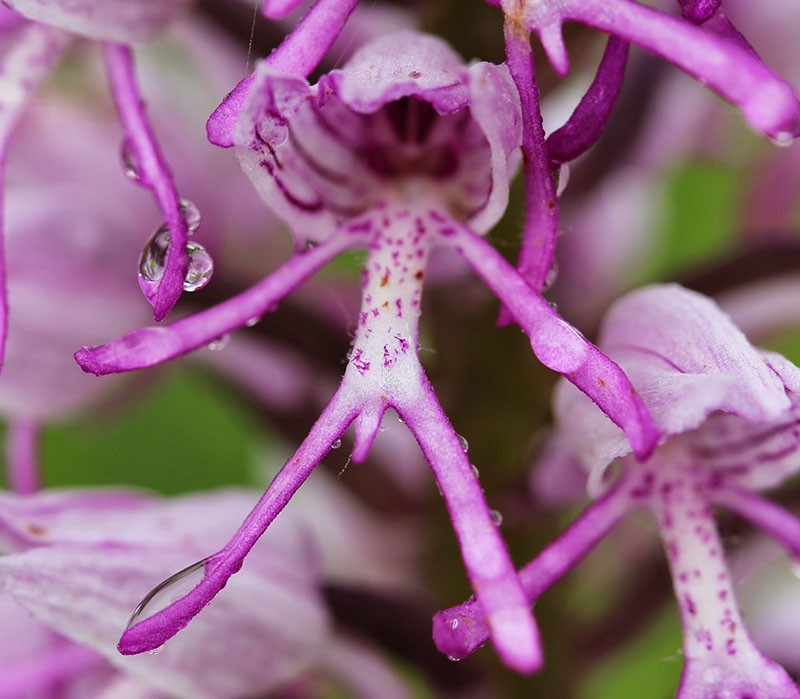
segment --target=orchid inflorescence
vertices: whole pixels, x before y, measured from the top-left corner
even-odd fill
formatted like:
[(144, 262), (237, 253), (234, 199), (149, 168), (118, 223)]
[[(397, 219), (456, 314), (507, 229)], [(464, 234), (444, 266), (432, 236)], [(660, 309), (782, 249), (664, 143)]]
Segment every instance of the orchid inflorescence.
[[(165, 97), (170, 118), (161, 123), (149, 107), (151, 86), (133, 46), (188, 23), (188, 55), (208, 73), (235, 74), (210, 27), (194, 20), (188, 0), (7, 0), (0, 12), (4, 49), (0, 95), (0, 174), (8, 198), (0, 328), (5, 364), (0, 400), (8, 420), (8, 492), (0, 502), (0, 589), (49, 627), (56, 660), (41, 651), (36, 669), (0, 685), (0, 696), (41, 696), (78, 678), (100, 697), (98, 685), (178, 696), (239, 697), (286, 691), (288, 696), (324, 696), (319, 677), (334, 678), (356, 695), (381, 699), (409, 691), (381, 653), (335, 629), (326, 606), (325, 522), (290, 502), (324, 459), (353, 433), (349, 464), (377, 457), (393, 471), (412, 467), (408, 452), (387, 453), (379, 437), (393, 411), (430, 466), (456, 535), (473, 597), (434, 616), (433, 641), (446, 657), (459, 661), (490, 640), (503, 664), (519, 674), (535, 673), (546, 662), (532, 605), (634, 510), (645, 509), (655, 518), (666, 552), (684, 633), (680, 699), (790, 699), (800, 695), (789, 673), (759, 650), (745, 623), (712, 508), (727, 509), (771, 535), (794, 557), (800, 556), (800, 519), (759, 494), (789, 481), (800, 465), (800, 370), (777, 352), (756, 349), (746, 337), (759, 293), (746, 287), (726, 312), (711, 299), (676, 284), (653, 285), (627, 294), (610, 307), (594, 345), (547, 300), (556, 278), (557, 239), (562, 230), (592, 251), (608, 236), (609, 258), (640, 243), (617, 244), (600, 211), (613, 204), (621, 228), (654, 209), (623, 164), (572, 205), (566, 180), (571, 162), (579, 176), (631, 99), (625, 73), (645, 60), (639, 49), (667, 60), (732, 105), (752, 131), (782, 147), (800, 136), (800, 103), (790, 82), (769, 68), (736, 25), (736, 7), (712, 0), (647, 5), (633, 0), (492, 0), (506, 61), (464, 61), (444, 39), (418, 30), (413, 13), (390, 7), (379, 22), (354, 0), (263, 0), (260, 10), (282, 37), (209, 114), (179, 113), (180, 94)], [(108, 379), (72, 375), (48, 356), (27, 356), (36, 333), (25, 326), (54, 273), (31, 259), (26, 240), (82, 259), (79, 273), (58, 278), (65, 305), (86, 316), (61, 333), (56, 315), (31, 324), (52, 334), (52, 356), (73, 357), (84, 373), (100, 376), (143, 370), (233, 342), (209, 364), (287, 416), (303, 400), (320, 410), (316, 421), (254, 505), (246, 492), (223, 492), (165, 500), (134, 490), (52, 492), (41, 488), (37, 449), (41, 424), (84, 405)], [(541, 365), (561, 376), (552, 400), (555, 425), (540, 456), (541, 471), (556, 483), (587, 480), (591, 505), (518, 571), (465, 442), (450, 421), (421, 360), (422, 285), (447, 293), (470, 270), (499, 303), (498, 326), (517, 325)], [(271, 343), (256, 349), (238, 331), (262, 324), (323, 268), (343, 258), (360, 260), (360, 301), (342, 377), (318, 377), (307, 358), (287, 355)], [(73, 188), (113, 138), (72, 114), (53, 124), (27, 117), (38, 88), (69, 79), (72, 61), (88, 74), (92, 100), (102, 72), (120, 124), (122, 172), (154, 198), (160, 223), (147, 241), (136, 238), (153, 205), (124, 180)], [(295, 248), (285, 261), (264, 260), (267, 276), (212, 303), (181, 301), (167, 323), (141, 326), (141, 308), (126, 296), (128, 259), (157, 322), (165, 320), (183, 293), (212, 288), (213, 250), (248, 245), (244, 228), (262, 221), (289, 229)], [(540, 86), (531, 38), (536, 35), (556, 76), (570, 86), (564, 23), (577, 23), (609, 35), (595, 72), (555, 129), (544, 125), (550, 91)], [(364, 571), (411, 533), (373, 522), (351, 503), (330, 508), (331, 525), (352, 537), (354, 567)], [(266, 207), (229, 194), (217, 168), (184, 133), (202, 125), (218, 159), (238, 163)], [(603, 276), (603, 254), (559, 255), (564, 278)], [(28, 162), (48, 161), (49, 177), (3, 174), (17, 141)], [(655, 130), (650, 142), (690, 140), (679, 119), (655, 112), (639, 118), (680, 132)], [(486, 236), (514, 215), (515, 264)], [(702, 102), (696, 142), (710, 140), (704, 125), (721, 117)], [(800, 193), (800, 166), (777, 161), (789, 187)], [(627, 283), (617, 278), (595, 291), (599, 300), (615, 296)], [(518, 171), (524, 211), (507, 215)], [(773, 329), (790, 329), (797, 319), (780, 304)], [(209, 646), (225, 638), (237, 639), (219, 660), (210, 659)], [(101, 66), (72, 55), (78, 42), (103, 58)], [(243, 4), (227, 0), (207, 16), (233, 16)], [(569, 230), (570, 205), (579, 210), (586, 229)], [(50, 206), (23, 205), (35, 187)], [(784, 305), (794, 279), (777, 284)], [(652, 159), (640, 185), (659, 176)], [(324, 294), (308, 305), (330, 311)], [(103, 211), (126, 211), (118, 221)]]

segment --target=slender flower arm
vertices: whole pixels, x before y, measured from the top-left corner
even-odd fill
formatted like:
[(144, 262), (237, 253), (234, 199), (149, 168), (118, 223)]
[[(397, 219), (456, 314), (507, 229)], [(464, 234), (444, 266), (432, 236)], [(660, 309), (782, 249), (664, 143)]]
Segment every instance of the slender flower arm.
[(150, 366), (172, 359), (204, 346), (272, 310), (286, 296), (341, 252), (364, 244), (363, 238), (357, 234), (333, 236), (319, 246), (297, 254), (275, 272), (246, 291), (216, 306), (163, 327), (149, 327), (136, 330), (101, 346), (81, 348), (74, 356), (83, 370), (98, 375), (123, 372)]
[(532, 618), (529, 605), (487, 506), (481, 488), (462, 446), (427, 382), (413, 403), (397, 405), (401, 417), (415, 436), (432, 468), (447, 505), (453, 525), (459, 538), (467, 570), (477, 597), (476, 605), (486, 620), (486, 635), (492, 637), (498, 653), (507, 665), (521, 672), (533, 672), (542, 665), (542, 653), (537, 630)]
[[(524, 161), (525, 193), (526, 209), (518, 267), (522, 275), (536, 292), (542, 291), (547, 284), (549, 273), (552, 267), (558, 228), (557, 195), (549, 161), (542, 120), (539, 92), (535, 79), (533, 60), (528, 32), (523, 28), (507, 20), (505, 26), (507, 65), (520, 95), (522, 123), (522, 150)], [(503, 313), (501, 323), (506, 320)]]
[(606, 127), (622, 85), (629, 52), (629, 43), (614, 36), (610, 36), (595, 77), (592, 83), (567, 122), (547, 138), (546, 142), (549, 159), (552, 167), (574, 160), (595, 144)]
[(752, 127), (780, 143), (787, 143), (800, 134), (800, 105), (789, 84), (779, 78), (750, 50), (743, 47), (741, 43), (723, 38), (683, 20), (672, 17), (630, 0), (565, 0), (559, 4), (532, 2), (528, 0), (503, 0), (502, 7), (510, 23), (537, 33), (555, 68), (564, 75), (568, 70), (568, 61), (562, 37), (562, 23), (569, 21), (580, 22), (612, 34), (665, 58), (710, 87), (739, 108)]
[(737, 514), (762, 530), (777, 541), (796, 559), (800, 560), (800, 521), (797, 516), (774, 503), (750, 491), (733, 487), (724, 487), (711, 491), (711, 498), (714, 504), (721, 506)]
[[(519, 571), (519, 578), (529, 603), (535, 602), (538, 598), (584, 558), (601, 539), (605, 537), (630, 510), (632, 506), (631, 489), (623, 479), (587, 508), (581, 516), (551, 544)], [(433, 636), (438, 649), (452, 659), (463, 659), (487, 642), (489, 635), (484, 612), (474, 598), (436, 614), (433, 621)]]
[(104, 53), (112, 94), (126, 133), (126, 139), (123, 149), (124, 157), (128, 158), (132, 176), (140, 184), (150, 189), (156, 200), (169, 232), (169, 240), (163, 272), (160, 278), (152, 282), (140, 277), (140, 285), (145, 295), (154, 307), (154, 319), (159, 322), (167, 315), (183, 292), (190, 262), (187, 248), (189, 229), (170, 170), (161, 152), (147, 116), (136, 79), (131, 48), (123, 45), (107, 44)]
[(619, 366), (607, 357), (576, 330), (560, 318), (541, 296), (534, 292), (511, 266), (490, 244), (463, 225), (452, 220), (439, 227), (444, 243), (456, 249), (495, 293), (530, 339), (534, 353), (545, 366), (560, 373), (596, 403), (607, 416), (624, 431), (638, 457), (644, 459), (653, 451), (659, 438), (659, 432), (636, 391)]
[(703, 24), (713, 17), (718, 11), (723, 0), (678, 0), (681, 7), (682, 15), (684, 18), (696, 24)]
[[(239, 571), (248, 553), (335, 442), (340, 438), (358, 412), (352, 397), (340, 389), (334, 396), (298, 449), (276, 476), (265, 493), (225, 547), (218, 552), (170, 578), (147, 595), (132, 616), (129, 626), (120, 639), (118, 649), (122, 654), (131, 655), (158, 648), (180, 631), (223, 589), (232, 575)], [(154, 613), (151, 605), (156, 606), (160, 600), (161, 593), (193, 572), (203, 573), (200, 582), (187, 593)]]
[[(2, 60), (0, 75), (0, 197), (4, 189), (5, 169), (11, 133), (24, 112), (31, 97), (70, 42), (68, 35), (46, 26), (32, 25), (23, 28)], [(0, 369), (3, 363), (8, 327), (8, 311), (6, 269), (3, 238), (4, 222), (4, 205), (0, 200)]]
[[(359, 0), (319, 0), (298, 25), (265, 60), (273, 70), (300, 77), (306, 77), (315, 69), (337, 37)], [(234, 131), (237, 120), (255, 78), (251, 75), (243, 79), (225, 98), (208, 119), (206, 126), (209, 141), (215, 145), (226, 148), (234, 146)], [(289, 11), (298, 3), (293, 0), (288, 0)]]
[(264, 0), (262, 7), (262, 13), (267, 17), (274, 19), (280, 19), (286, 16), (299, 7), (303, 0)]

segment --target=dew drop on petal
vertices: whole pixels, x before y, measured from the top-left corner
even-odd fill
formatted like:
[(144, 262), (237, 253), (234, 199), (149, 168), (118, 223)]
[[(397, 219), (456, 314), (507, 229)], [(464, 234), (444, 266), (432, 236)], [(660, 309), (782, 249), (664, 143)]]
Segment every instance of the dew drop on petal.
[(260, 322), (261, 318), (261, 316), (254, 316), (246, 321), (245, 326), (249, 328), (253, 327)]
[(163, 650), (164, 646), (163, 643), (162, 645), (147, 651), (146, 650), (146, 654), (151, 655), (155, 655), (159, 653)]
[(130, 618), (126, 629), (152, 616), (189, 592), (202, 581), (206, 573), (206, 564), (211, 559), (205, 558), (179, 571), (157, 585), (145, 596), (136, 608)]
[(142, 183), (140, 172), (140, 167), (137, 154), (133, 145), (130, 140), (126, 138), (123, 141), (121, 149), (121, 158), (125, 174), (132, 181), (138, 183)]
[(209, 350), (214, 351), (220, 351), (226, 347), (230, 340), (230, 334), (225, 334), (211, 341), (207, 346)]
[(552, 288), (556, 281), (558, 277), (559, 269), (556, 261), (554, 260), (551, 265), (546, 275), (543, 283), (542, 290), (545, 292)]
[(503, 520), (503, 516), (499, 511), (495, 510), (490, 510), (490, 515), (494, 523), (498, 527), (502, 525)]
[(790, 132), (784, 131), (782, 132), (777, 132), (774, 136), (770, 138), (773, 144), (779, 147), (787, 147), (793, 144), (795, 140), (795, 136)]
[(480, 473), (478, 468), (475, 464), (471, 464), (472, 470), (476, 478), (480, 478)]
[(201, 215), (197, 206), (191, 201), (187, 199), (181, 199), (179, 206), (181, 214), (186, 222), (189, 236), (191, 235), (199, 228), (201, 221)]
[(469, 449), (469, 444), (466, 438), (459, 434), (455, 435), (457, 436), (459, 443), (462, 449), (465, 453), (467, 453)]
[(205, 248), (201, 245), (195, 242), (191, 242), (186, 245), (186, 249), (189, 259), (189, 266), (183, 286), (184, 290), (188, 292), (192, 292), (201, 289), (209, 283), (214, 270), (214, 265), (213, 260)]
[(333, 441), (331, 445), (331, 449), (338, 449), (340, 448), (342, 444), (342, 440), (341, 439), (337, 439)]
[(163, 276), (166, 264), (166, 260), (170, 242), (170, 235), (169, 230), (166, 224), (162, 224), (155, 232), (148, 241), (145, 246), (140, 257), (139, 264), (139, 275), (145, 282), (154, 283), (159, 281)]
[(462, 658), (459, 657), (454, 655), (447, 655), (448, 659), (453, 662), (459, 662)]
[(570, 178), (570, 166), (566, 163), (562, 163), (557, 174), (557, 189), (556, 193), (557, 197), (561, 197), (567, 186)]

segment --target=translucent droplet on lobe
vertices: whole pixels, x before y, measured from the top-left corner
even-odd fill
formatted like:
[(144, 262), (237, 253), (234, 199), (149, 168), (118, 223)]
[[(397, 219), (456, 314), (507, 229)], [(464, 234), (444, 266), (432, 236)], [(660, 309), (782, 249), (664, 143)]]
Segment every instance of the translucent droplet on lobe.
[(567, 186), (570, 178), (570, 166), (566, 163), (562, 163), (559, 169), (557, 177), (557, 189), (556, 193), (557, 197), (561, 197)]
[(225, 348), (230, 340), (230, 334), (225, 334), (211, 341), (208, 345), (208, 349), (212, 351), (219, 351)]
[(260, 322), (261, 318), (261, 316), (255, 316), (251, 318), (245, 323), (245, 327), (251, 328), (255, 326), (256, 324)]
[(467, 440), (462, 435), (458, 434), (455, 436), (457, 436), (459, 443), (462, 449), (465, 453), (467, 453), (469, 449), (469, 444)]
[(471, 464), (472, 470), (476, 478), (479, 478), (480, 474), (478, 467), (474, 464)]
[(342, 440), (341, 439), (337, 439), (333, 441), (331, 445), (331, 449), (338, 449), (340, 448), (342, 444)]
[(152, 616), (165, 608), (175, 601), (189, 592), (201, 582), (205, 576), (205, 568), (209, 559), (205, 558), (181, 570), (160, 583), (146, 595), (135, 609), (128, 622), (126, 629)]
[(542, 291), (547, 291), (552, 288), (556, 281), (558, 277), (559, 270), (556, 261), (554, 260), (551, 265), (545, 277), (543, 284)]
[(490, 510), (490, 514), (493, 521), (496, 526), (501, 526), (503, 521), (503, 516), (499, 511), (495, 510)]
[(187, 199), (181, 199), (179, 205), (182, 216), (186, 222), (189, 235), (192, 235), (198, 228), (201, 222), (201, 215), (197, 206), (191, 201)]
[(202, 288), (207, 285), (213, 275), (214, 267), (213, 259), (203, 246), (194, 242), (189, 242), (185, 248), (189, 258), (189, 266), (183, 286), (184, 290), (188, 292), (192, 292)]
[(146, 244), (140, 257), (139, 264), (139, 275), (144, 281), (152, 283), (158, 282), (162, 278), (166, 264), (166, 260), (170, 242), (170, 234), (167, 225), (163, 224), (155, 232)]
[(123, 140), (121, 151), (121, 158), (125, 174), (131, 181), (142, 184), (140, 172), (140, 167), (137, 155), (133, 145), (127, 138)]

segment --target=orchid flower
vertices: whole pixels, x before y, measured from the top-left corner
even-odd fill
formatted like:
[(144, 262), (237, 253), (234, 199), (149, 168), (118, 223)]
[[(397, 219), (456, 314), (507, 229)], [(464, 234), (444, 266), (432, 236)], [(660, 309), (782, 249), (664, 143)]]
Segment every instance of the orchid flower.
[(526, 160), (526, 222), (518, 265), (525, 278), (537, 289), (542, 289), (552, 277), (553, 256), (558, 228), (555, 187), (550, 174), (553, 159), (548, 159), (548, 146), (542, 125), (539, 95), (532, 60), (529, 33), (536, 32), (555, 70), (564, 76), (570, 68), (562, 36), (563, 22), (577, 21), (609, 33), (612, 39), (598, 71), (598, 77), (558, 137), (559, 145), (570, 157), (569, 144), (577, 155), (587, 149), (601, 132), (618, 93), (624, 70), (626, 42), (634, 43), (669, 60), (740, 108), (750, 125), (783, 145), (800, 134), (800, 104), (789, 85), (772, 73), (732, 26), (721, 17), (709, 20), (707, 29), (694, 26), (693, 22), (709, 18), (714, 12), (713, 2), (683, 2), (685, 12), (694, 21), (682, 21), (630, 0), (568, 0), (564, 2), (534, 2), (530, 0), (487, 0), (504, 11), (507, 61), (523, 104), (523, 148)]
[[(783, 670), (760, 653), (750, 638), (739, 610), (711, 507), (723, 506), (767, 531), (796, 557), (800, 556), (800, 520), (756, 492), (777, 486), (800, 469), (800, 371), (779, 355), (757, 350), (711, 300), (676, 286), (661, 286), (633, 293), (616, 303), (605, 318), (600, 344), (625, 367), (666, 437), (649, 461), (637, 464), (618, 429), (563, 382), (557, 388), (555, 400), (559, 436), (589, 473), (589, 488), (597, 500), (555, 541), (520, 571), (520, 578), (532, 602), (569, 570), (631, 510), (645, 508), (656, 518), (667, 554), (684, 630), (684, 671), (677, 699), (708, 699), (731, 696), (755, 699), (787, 699), (800, 697), (800, 693)], [(470, 601), (436, 615), (434, 636), (440, 650), (458, 659), (484, 643), (487, 635), (480, 604)], [(608, 486), (609, 463), (621, 458), (623, 473)]]
[(366, 246), (368, 253), (362, 279), (362, 308), (343, 382), (295, 455), (291, 457), (230, 543), (203, 563), (204, 579), (187, 595), (129, 628), (120, 642), (120, 651), (131, 654), (157, 647), (180, 630), (215, 596), (241, 564), (251, 547), (350, 424), (355, 423), (354, 462), (364, 460), (388, 408), (394, 408), (416, 439), (430, 463), (459, 538), (468, 573), (489, 619), (494, 641), (510, 665), (527, 672), (541, 663), (537, 633), (504, 545), (460, 439), (445, 416), (419, 362), (417, 347), (421, 294), (428, 252), (437, 245), (457, 251), (505, 304), (528, 335), (535, 354), (547, 367), (565, 374), (625, 429), (638, 455), (647, 456), (658, 435), (623, 373), (561, 318), (481, 236), (504, 211), (519, 142), (519, 105), (506, 68), (479, 62), (466, 69), (446, 44), (427, 36), (404, 32), (377, 40), (356, 53), (346, 67), (326, 75), (313, 87), (301, 78), (276, 73), (269, 61), (260, 65), (236, 130), (237, 154), (254, 185), (294, 232), (299, 250), (292, 259), (251, 289), (213, 308), (165, 327), (139, 329), (103, 346), (79, 350), (75, 357), (84, 370), (104, 375), (149, 366), (192, 351), (266, 313), (311, 274), (345, 250)]
[[(48, 71), (72, 34), (102, 42), (111, 90), (126, 134), (122, 149), (122, 157), (125, 171), (132, 180), (151, 191), (164, 218), (164, 224), (156, 230), (143, 251), (140, 266), (140, 287), (154, 308), (154, 318), (159, 321), (166, 316), (184, 290), (193, 291), (205, 285), (213, 272), (213, 263), (203, 246), (188, 239), (199, 225), (192, 204), (181, 199), (147, 116), (135, 73), (131, 44), (148, 38), (183, 12), (189, 4), (189, 0), (123, 2), (102, 0), (81, 0), (77, 2), (50, 2), (20, 0), (7, 3), (12, 9), (36, 23), (21, 31), (20, 43), (25, 43), (24, 34), (36, 30), (46, 42), (49, 59), (33, 65), (38, 77), (30, 77), (21, 70), (30, 70), (14, 63), (13, 54), (7, 58), (3, 72), (26, 86), (21, 94), (28, 94)], [(3, 111), (15, 119), (25, 105), (21, 103)], [(4, 129), (0, 143), (6, 143), (8, 129)]]
[[(206, 545), (239, 520), (251, 499), (249, 493), (234, 491), (195, 495), (166, 500), (132, 490), (44, 492), (27, 497), (0, 494), (0, 590), (39, 621), (63, 636), (47, 636), (27, 651), (16, 646), (17, 657), (0, 676), (0, 697), (36, 696), (50, 685), (73, 690), (72, 696), (126, 696), (147, 698), (173, 696), (224, 699), (277, 691), (311, 668), (354, 690), (352, 696), (408, 699), (410, 693), (382, 657), (355, 641), (334, 633), (320, 592), (321, 572), (319, 554), (302, 516), (287, 517), (280, 524), (281, 535), (256, 547), (242, 572), (203, 618), (175, 642), (154, 654), (131, 659), (117, 654), (114, 641), (144, 586), (151, 585), (172, 569), (195, 559)], [(41, 635), (31, 620), (18, 619), (17, 625), (26, 636)], [(15, 644), (1, 643), (0, 664)], [(0, 633), (5, 640), (12, 629), (5, 625)], [(357, 542), (360, 535), (342, 522)], [(191, 582), (191, 573), (185, 573), (183, 584)]]

